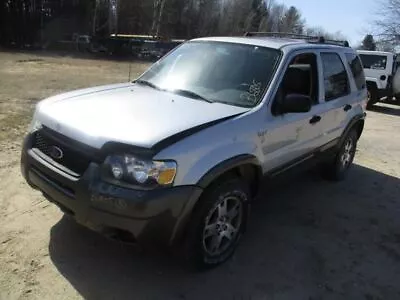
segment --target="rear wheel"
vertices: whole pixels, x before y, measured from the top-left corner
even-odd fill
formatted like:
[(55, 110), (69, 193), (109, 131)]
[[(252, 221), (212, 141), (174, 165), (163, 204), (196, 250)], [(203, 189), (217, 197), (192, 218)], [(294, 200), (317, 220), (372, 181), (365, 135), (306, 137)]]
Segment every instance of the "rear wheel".
[(355, 155), (357, 146), (358, 136), (357, 132), (353, 128), (348, 134), (341, 145), (339, 150), (333, 159), (329, 162), (323, 165), (323, 173), (324, 177), (328, 179), (337, 181), (341, 180), (345, 178), (353, 162)]
[(185, 255), (190, 264), (198, 269), (208, 269), (219, 265), (227, 260), (233, 255), (245, 228), (249, 206), (250, 195), (248, 187), (243, 181), (238, 178), (227, 178), (214, 184), (207, 189), (196, 207), (190, 222), (185, 242)]

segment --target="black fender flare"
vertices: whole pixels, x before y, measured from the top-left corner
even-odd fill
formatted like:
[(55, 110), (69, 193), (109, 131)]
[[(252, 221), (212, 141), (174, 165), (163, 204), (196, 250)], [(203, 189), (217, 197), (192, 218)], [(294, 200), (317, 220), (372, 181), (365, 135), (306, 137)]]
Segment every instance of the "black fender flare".
[(206, 188), (216, 179), (222, 175), (238, 167), (245, 165), (252, 165), (256, 167), (257, 173), (257, 182), (258, 186), (262, 178), (262, 170), (258, 160), (254, 155), (247, 154), (243, 154), (228, 159), (219, 163), (202, 176), (196, 185), (198, 188), (192, 198), (188, 200), (182, 213), (183, 217), (179, 220), (174, 229), (170, 242), (171, 245), (178, 244), (182, 242), (187, 233), (186, 225), (189, 221), (190, 217), (199, 201), (204, 190)]
[(365, 111), (363, 114), (359, 114), (353, 117), (348, 124), (343, 132), (337, 145), (337, 147), (340, 147), (351, 130), (356, 126), (360, 126), (361, 127), (357, 128), (358, 132), (358, 137), (359, 139), (361, 135), (364, 128), (364, 122), (366, 115)]
[(257, 171), (256, 173), (257, 179), (261, 180), (262, 176), (262, 169), (260, 164), (258, 160), (254, 155), (248, 154), (244, 154), (233, 157), (221, 162), (208, 171), (207, 173), (203, 175), (196, 185), (204, 189), (212, 183), (216, 179), (225, 173), (229, 172), (229, 171), (241, 166), (246, 165), (251, 165), (255, 167)]

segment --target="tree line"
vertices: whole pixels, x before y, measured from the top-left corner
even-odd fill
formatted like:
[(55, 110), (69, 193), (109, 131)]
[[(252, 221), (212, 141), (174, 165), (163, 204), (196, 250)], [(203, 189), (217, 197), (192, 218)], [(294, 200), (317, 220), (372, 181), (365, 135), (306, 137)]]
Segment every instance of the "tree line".
[(240, 35), (247, 31), (263, 31), (286, 32), (302, 34), (324, 35), (330, 38), (344, 38), (340, 33), (329, 34), (319, 27), (313, 28), (306, 25), (306, 21), (296, 7), (292, 6), (288, 7), (275, 0), (3, 0), (0, 6), (0, 44), (7, 45), (13, 44), (22, 46), (27, 44), (44, 43), (49, 37), (48, 31), (56, 32), (57, 38), (62, 39), (65, 35), (74, 31), (80, 34), (88, 34), (94, 36), (104, 37), (114, 33), (146, 34), (165, 37), (189, 39), (194, 37), (214, 35)]
[[(0, 44), (23, 46), (29, 44), (43, 44), (50, 39), (65, 39), (73, 33), (84, 34), (100, 37), (105, 37), (113, 33), (142, 34), (187, 39), (200, 36), (219, 35), (240, 35), (247, 31), (263, 31), (286, 32), (313, 35), (323, 35), (328, 38), (335, 39), (346, 39), (340, 32), (328, 33), (321, 27), (309, 27), (300, 11), (294, 6), (287, 7), (277, 0), (2, 0), (0, 4)], [(372, 50), (378, 49), (392, 51), (400, 42), (400, 0), (382, 0), (380, 10), (375, 16), (373, 35), (369, 33), (359, 47)]]

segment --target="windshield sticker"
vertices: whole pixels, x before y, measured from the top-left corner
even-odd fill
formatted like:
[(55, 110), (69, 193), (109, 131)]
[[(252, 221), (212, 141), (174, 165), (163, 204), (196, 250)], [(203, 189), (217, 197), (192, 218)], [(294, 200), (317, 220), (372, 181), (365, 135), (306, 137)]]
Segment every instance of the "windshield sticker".
[(261, 88), (262, 84), (261, 82), (256, 82), (254, 79), (251, 85), (249, 85), (249, 91), (247, 92), (245, 92), (240, 95), (240, 99), (242, 100), (253, 104), (256, 103), (261, 92)]

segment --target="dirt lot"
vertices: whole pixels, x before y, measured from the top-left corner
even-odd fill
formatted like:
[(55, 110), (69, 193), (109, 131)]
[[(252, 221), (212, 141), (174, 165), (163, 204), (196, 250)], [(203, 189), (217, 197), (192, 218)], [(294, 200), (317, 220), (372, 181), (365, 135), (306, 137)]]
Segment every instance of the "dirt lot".
[[(112, 82), (127, 81), (128, 63), (20, 54), (0, 53), (0, 299), (249, 299), (400, 299), (400, 107), (380, 104), (374, 111), (369, 113), (365, 131), (360, 141), (355, 165), (348, 179), (338, 184), (323, 181), (314, 174), (291, 178), (267, 187), (253, 207), (253, 214), (248, 233), (234, 258), (223, 266), (207, 273), (190, 273), (169, 257), (140, 251), (136, 248), (112, 242), (65, 219), (56, 207), (50, 204), (37, 192), (30, 189), (21, 178), (19, 168), (19, 155), (21, 140), (31, 116), (34, 103), (45, 97), (65, 90)], [(145, 64), (133, 64), (133, 73), (138, 74), (145, 68)]]

